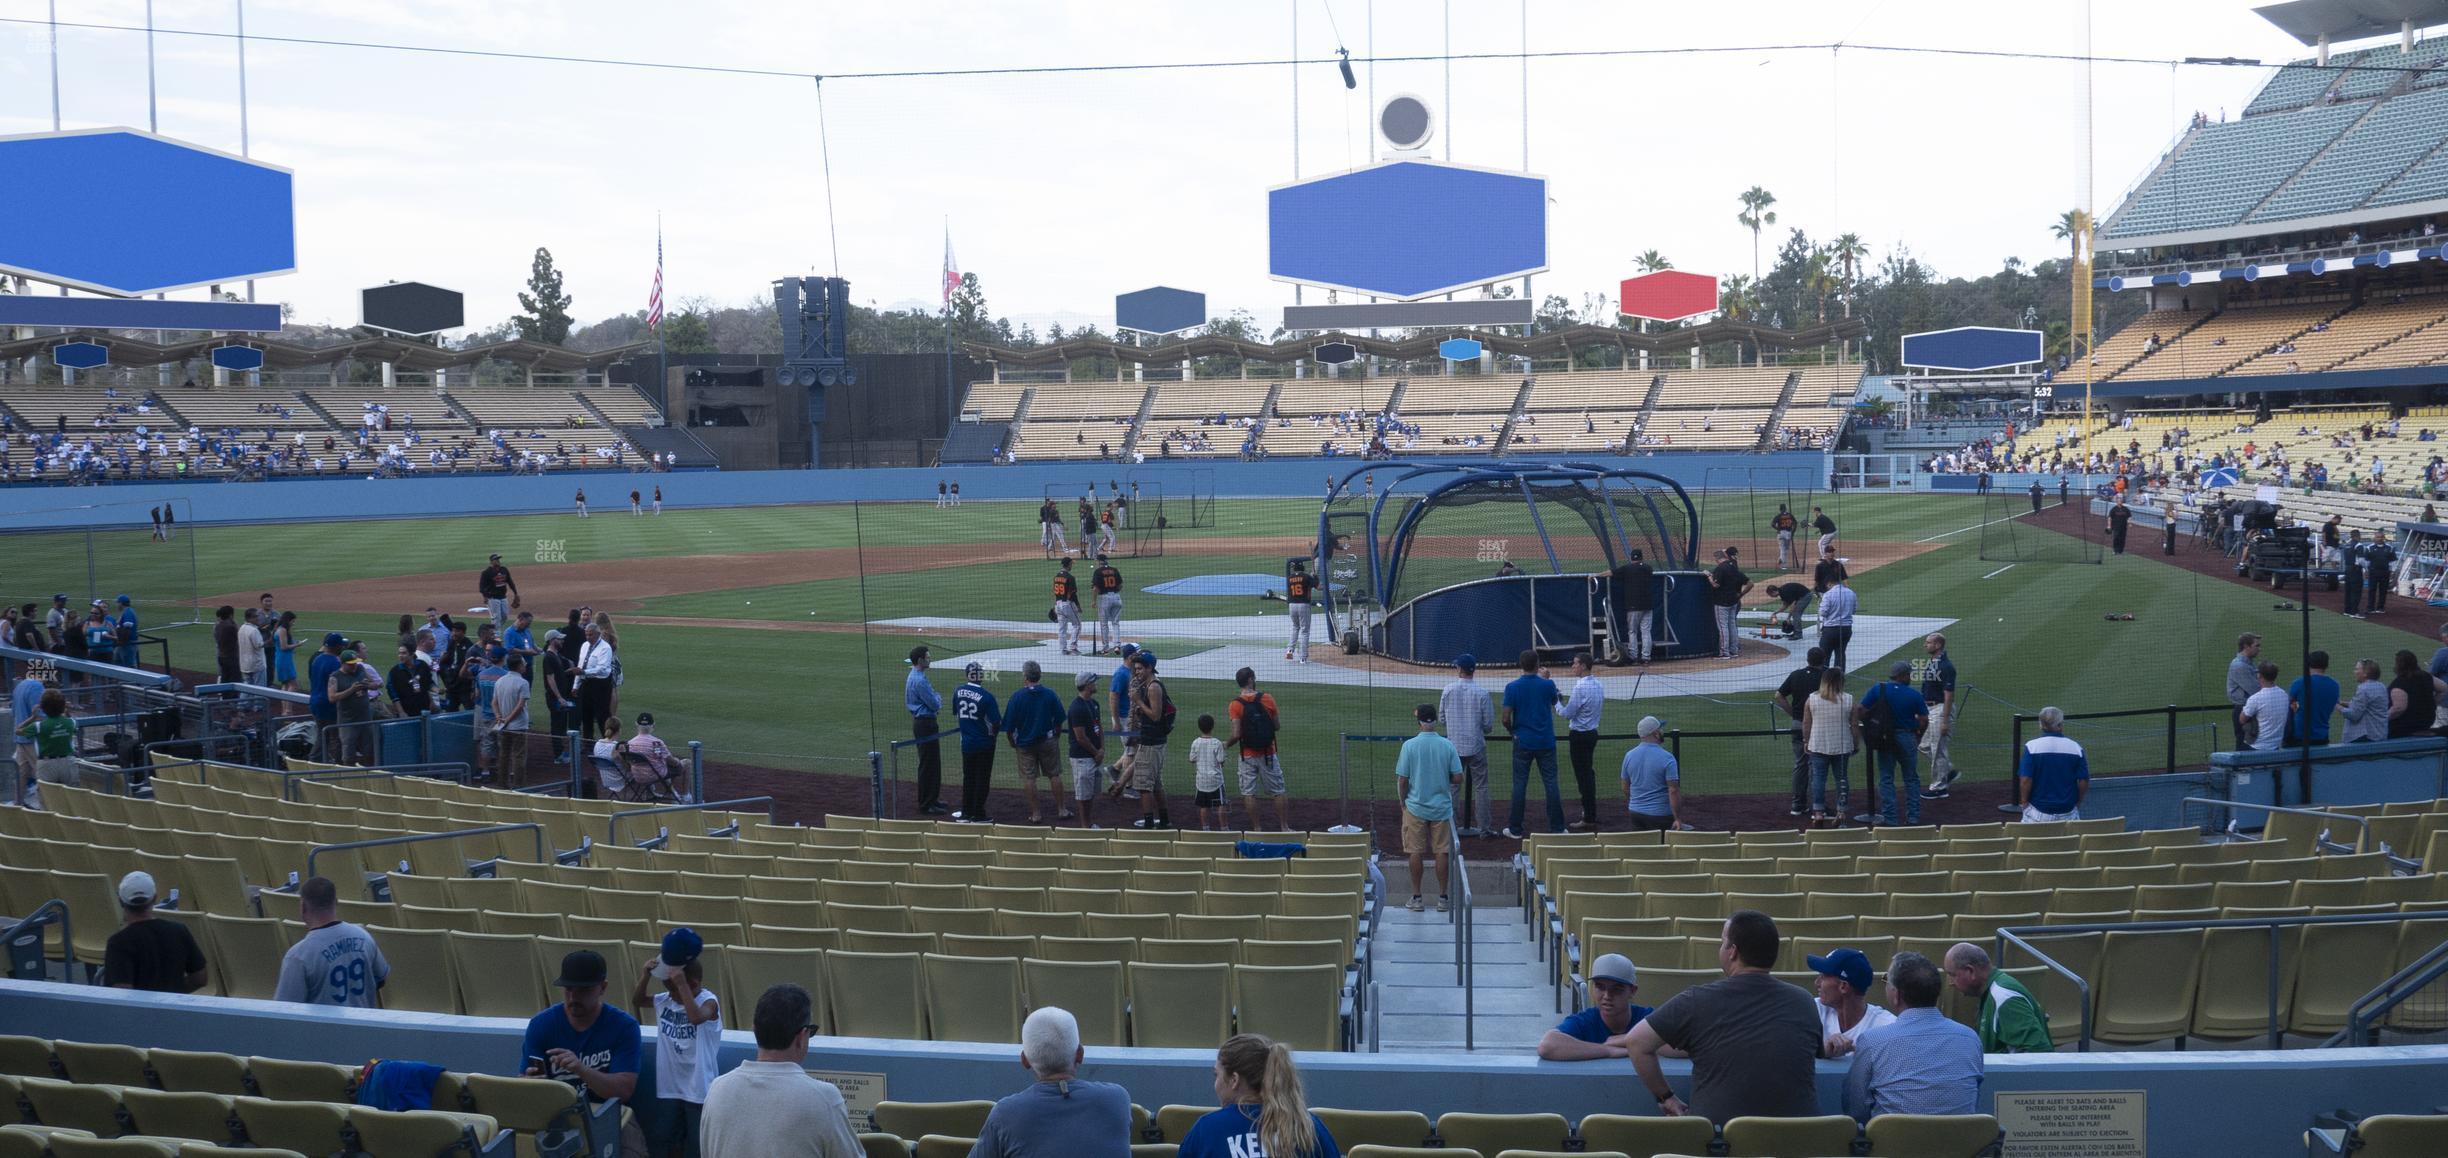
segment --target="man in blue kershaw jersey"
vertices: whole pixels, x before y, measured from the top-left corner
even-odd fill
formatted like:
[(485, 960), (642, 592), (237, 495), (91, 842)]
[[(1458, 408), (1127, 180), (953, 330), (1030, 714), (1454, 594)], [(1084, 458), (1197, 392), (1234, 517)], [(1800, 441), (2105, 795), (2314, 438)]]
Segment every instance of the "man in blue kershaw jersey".
[(969, 823), (987, 823), (986, 807), (990, 786), (996, 739), (1002, 728), (1002, 718), (997, 698), (983, 686), (984, 670), (979, 663), (965, 665), (965, 681), (953, 693), (954, 710), (959, 729), (963, 765), (961, 808), (952, 814), (954, 820)]

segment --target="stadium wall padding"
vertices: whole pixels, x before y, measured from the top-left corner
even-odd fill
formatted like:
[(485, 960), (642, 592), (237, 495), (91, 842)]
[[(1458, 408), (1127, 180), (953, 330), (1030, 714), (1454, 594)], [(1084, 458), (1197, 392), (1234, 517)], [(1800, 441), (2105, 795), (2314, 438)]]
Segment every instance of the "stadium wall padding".
[[(1470, 652), (1488, 667), (1508, 666), (1520, 651), (1536, 646), (1548, 649), (1585, 647), (1588, 641), (1588, 580), (1582, 576), (1528, 575), (1458, 584), (1424, 594), (1388, 615), (1376, 649), (1401, 660), (1448, 665), (1459, 654)], [(1707, 588), (1693, 572), (1661, 573), (1660, 619), (1653, 628), (1654, 654), (1666, 659), (1716, 654), (1716, 629), (1707, 602)], [(1622, 611), (1615, 612), (1619, 640), (1625, 638)], [(1530, 626), (1535, 620), (1539, 636), (1534, 640)]]
[[(2299, 1155), (2312, 1114), (2344, 1107), (2363, 1113), (2428, 1113), (2448, 1084), (2448, 1044), (2324, 1051), (2129, 1051), (1988, 1056), (1979, 1109), (1991, 1112), (1998, 1092), (2143, 1091), (2147, 1102), (2147, 1132), (2165, 1151), (2249, 1158)], [(0, 1023), (14, 1034), (359, 1064), (370, 1058), (414, 1058), (462, 1071), (510, 1073), (518, 1067), (523, 1020), (346, 1009), (0, 980)], [(1303, 1054), (1301, 1062), (1311, 1104), (1343, 1108), (1512, 1113), (1531, 1108), (1575, 1119), (1594, 1113), (1647, 1113), (1627, 1061), (1541, 1062), (1526, 1054)], [(884, 1075), (884, 1097), (910, 1102), (999, 1097), (1027, 1086), (1014, 1046), (818, 1037), (805, 1063), (809, 1068)], [(1213, 1098), (1211, 1049), (1120, 1049), (1089, 1047), (1081, 1077), (1123, 1084), (1141, 1106), (1207, 1105)], [(1823, 1113), (1839, 1113), (1847, 1062), (1817, 1062), (1817, 1088)], [(722, 1063), (726, 1069), (754, 1055), (753, 1037), (743, 1028), (723, 1034)], [(1689, 1062), (1672, 1058), (1661, 1063), (1676, 1089), (1689, 1092)], [(653, 1043), (643, 1050), (642, 1088), (653, 1089)], [(752, 1009), (753, 996), (725, 995), (732, 1011)], [(727, 1025), (745, 1019), (742, 1012), (726, 1012)]]
[[(2282, 806), (2352, 805), (2435, 799), (2448, 794), (2448, 740), (2426, 736), (2371, 742), (2319, 746), (2312, 748), (2309, 792), (2299, 773), (2304, 752), (2299, 748), (2221, 752), (2211, 754), (2210, 766), (2229, 775), (2231, 799)], [(2258, 826), (2250, 815), (2244, 816), (2246, 827)]]
[[(1047, 487), (1133, 479), (1163, 485), (1169, 501), (1186, 493), (1195, 477), (1222, 497), (1322, 498), (1329, 480), (1361, 464), (1361, 460), (1304, 458), (1256, 462), (1154, 461), (1137, 466), (1100, 462), (744, 472), (704, 471), (651, 474), (610, 471), (541, 475), (448, 475), (377, 480), (362, 477), (278, 479), (258, 483), (186, 482), (11, 487), (0, 491), (0, 528), (17, 529), (87, 525), (97, 505), (112, 507), (114, 521), (143, 523), (145, 507), (173, 498), (190, 502), (189, 521), (210, 524), (478, 515), (570, 511), (575, 491), (583, 486), (595, 513), (623, 512), (628, 491), (663, 487), (667, 507), (727, 507), (853, 501), (932, 502), (938, 481), (959, 481), (965, 499), (1041, 500)], [(1613, 457), (1570, 454), (1558, 458), (1652, 471), (1697, 489), (1710, 468), (1803, 466), (1820, 471), (1822, 455), (1809, 451), (1768, 454), (1700, 453)], [(1437, 462), (1542, 461), (1538, 459), (1404, 459), (1384, 463), (1388, 471)]]

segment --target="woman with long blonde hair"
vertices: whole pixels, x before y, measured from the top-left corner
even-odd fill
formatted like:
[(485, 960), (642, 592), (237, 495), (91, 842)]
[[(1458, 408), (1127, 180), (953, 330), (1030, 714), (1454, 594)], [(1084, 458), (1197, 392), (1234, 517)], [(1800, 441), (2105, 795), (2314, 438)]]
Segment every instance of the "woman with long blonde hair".
[(1221, 1108), (1200, 1118), (1184, 1136), (1176, 1158), (1244, 1158), (1252, 1154), (1270, 1158), (1340, 1158), (1340, 1152), (1324, 1124), (1307, 1108), (1300, 1076), (1289, 1048), (1262, 1035), (1244, 1033), (1231, 1038), (1219, 1048), (1214, 1068), (1214, 1091)]

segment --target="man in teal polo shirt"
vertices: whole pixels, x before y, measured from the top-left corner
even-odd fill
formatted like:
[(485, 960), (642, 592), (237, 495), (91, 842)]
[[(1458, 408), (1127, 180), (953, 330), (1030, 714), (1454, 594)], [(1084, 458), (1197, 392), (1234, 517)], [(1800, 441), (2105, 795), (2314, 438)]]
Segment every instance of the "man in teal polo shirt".
[(1437, 910), (1444, 913), (1448, 906), (1453, 795), (1463, 770), (1453, 743), (1434, 729), (1438, 715), (1434, 704), (1423, 703), (1414, 707), (1419, 733), (1405, 742), (1398, 755), (1396, 770), (1398, 793), (1403, 800), (1402, 844), (1409, 861), (1412, 894), (1407, 907), (1414, 912), (1423, 910), (1421, 887), (1425, 857), (1434, 854), (1440, 888)]

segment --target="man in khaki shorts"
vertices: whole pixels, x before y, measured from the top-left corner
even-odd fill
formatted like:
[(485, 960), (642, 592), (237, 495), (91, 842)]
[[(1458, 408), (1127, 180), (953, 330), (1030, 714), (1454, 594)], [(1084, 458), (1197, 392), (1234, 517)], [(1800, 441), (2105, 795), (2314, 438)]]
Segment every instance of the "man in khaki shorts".
[(1431, 854), (1435, 857), (1440, 891), (1436, 909), (1446, 911), (1450, 877), (1450, 850), (1454, 840), (1451, 823), (1454, 793), (1460, 784), (1463, 768), (1452, 742), (1436, 731), (1437, 707), (1423, 702), (1414, 709), (1419, 733), (1404, 743), (1396, 763), (1397, 791), (1403, 802), (1402, 847), (1409, 860), (1412, 893), (1407, 908), (1415, 912), (1423, 910), (1421, 890), (1424, 859)]
[(1072, 766), (1074, 781), (1074, 797), (1078, 805), (1078, 819), (1082, 827), (1093, 828), (1093, 812), (1102, 779), (1104, 752), (1103, 714), (1095, 699), (1102, 677), (1094, 672), (1081, 672), (1075, 678), (1076, 696), (1068, 708), (1066, 723), (1066, 747)]
[(1022, 666), (1023, 687), (1014, 693), (1004, 708), (1005, 733), (1016, 754), (1021, 786), (1029, 808), (1028, 824), (1044, 823), (1044, 815), (1038, 799), (1037, 780), (1044, 779), (1059, 811), (1056, 819), (1071, 819), (1071, 810), (1062, 806), (1062, 770), (1060, 740), (1067, 723), (1067, 708), (1055, 691), (1042, 685), (1042, 667), (1036, 660), (1028, 660)]
[(1164, 800), (1162, 778), (1170, 732), (1175, 722), (1175, 710), (1164, 684), (1156, 675), (1156, 654), (1143, 646), (1130, 656), (1131, 671), (1129, 720), (1137, 741), (1129, 756), (1128, 782), (1139, 794), (1142, 815), (1131, 822), (1132, 829), (1171, 828)]
[(1239, 751), (1239, 787), (1252, 830), (1262, 828), (1258, 808), (1258, 795), (1262, 791), (1272, 799), (1279, 829), (1290, 831), (1286, 784), (1278, 753), (1277, 741), (1281, 713), (1273, 695), (1259, 690), (1253, 668), (1243, 667), (1236, 672), (1238, 694), (1228, 707), (1233, 729), (1226, 743)]

